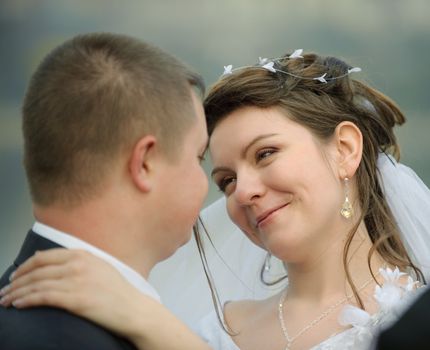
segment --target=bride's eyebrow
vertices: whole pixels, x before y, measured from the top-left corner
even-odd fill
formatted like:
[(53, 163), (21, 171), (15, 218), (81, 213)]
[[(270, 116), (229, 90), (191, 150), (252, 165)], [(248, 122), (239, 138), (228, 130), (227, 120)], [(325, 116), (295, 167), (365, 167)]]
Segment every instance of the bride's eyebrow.
[(241, 157), (245, 157), (245, 156), (250, 148), (255, 144), (261, 140), (264, 139), (278, 135), (279, 134), (273, 133), (269, 134), (266, 134), (260, 135), (256, 137), (245, 147), (241, 153)]
[[(263, 139), (264, 139), (278, 135), (279, 134), (273, 133), (269, 133), (271, 134), (267, 134), (259, 135), (253, 139), (252, 140), (243, 150), (241, 153), (241, 157), (245, 157), (246, 154), (251, 147), (258, 142)], [(213, 178), (215, 174), (221, 171), (227, 171), (231, 170), (227, 167), (221, 167), (216, 167), (212, 170), (211, 175), (212, 179)]]

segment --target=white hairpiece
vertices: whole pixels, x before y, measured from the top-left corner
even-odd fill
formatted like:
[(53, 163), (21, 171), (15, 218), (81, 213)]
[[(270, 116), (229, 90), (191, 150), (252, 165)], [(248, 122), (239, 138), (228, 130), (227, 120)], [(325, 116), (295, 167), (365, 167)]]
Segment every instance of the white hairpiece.
[(258, 65), (252, 66), (243, 66), (235, 68), (231, 64), (224, 67), (223, 76), (231, 74), (235, 71), (250, 68), (265, 69), (273, 73), (280, 73), (288, 75), (297, 78), (309, 80), (316, 80), (322, 83), (328, 83), (326, 82), (342, 78), (352, 73), (358, 72), (362, 71), (360, 67), (353, 67), (348, 69), (345, 73), (338, 76), (332, 77), (326, 77), (327, 73), (322, 74), (321, 76), (315, 77), (305, 77), (294, 74), (290, 72), (275, 68), (275, 63), (281, 60), (290, 59), (296, 59), (303, 58), (302, 53), (304, 49), (296, 49), (291, 55), (272, 59), (259, 57)]

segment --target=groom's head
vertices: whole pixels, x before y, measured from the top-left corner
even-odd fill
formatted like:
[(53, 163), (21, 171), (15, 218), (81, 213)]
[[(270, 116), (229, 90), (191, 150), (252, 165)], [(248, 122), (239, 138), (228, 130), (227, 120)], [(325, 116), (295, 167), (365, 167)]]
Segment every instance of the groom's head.
[(207, 134), (201, 100), (204, 88), (201, 77), (175, 58), (160, 49), (128, 36), (105, 33), (95, 33), (75, 37), (56, 48), (42, 61), (31, 79), (23, 104), (24, 163), (35, 208), (59, 208), (64, 212), (102, 199), (111, 203), (110, 208), (97, 206), (106, 221), (120, 218), (126, 234), (138, 236), (141, 227), (148, 231), (161, 231), (167, 234), (183, 234), (170, 241), (164, 237), (163, 243), (153, 234), (155, 242), (145, 242), (149, 244), (169, 244), (170, 253), (189, 237), (189, 233), (207, 192), (207, 179), (199, 163), (199, 156), (206, 150)]
[(131, 148), (144, 135), (155, 135), (161, 150), (173, 158), (178, 151), (185, 135), (196, 119), (191, 92), (191, 86), (197, 87), (198, 92), (204, 92), (201, 78), (176, 59), (155, 47), (130, 37), (105, 33), (77, 36), (53, 50), (41, 63), (34, 74), (28, 88), (23, 107), (23, 128), (25, 144), (25, 165), (33, 201), (40, 205), (49, 205), (58, 202), (74, 204), (103, 191), (104, 181), (117, 157)]

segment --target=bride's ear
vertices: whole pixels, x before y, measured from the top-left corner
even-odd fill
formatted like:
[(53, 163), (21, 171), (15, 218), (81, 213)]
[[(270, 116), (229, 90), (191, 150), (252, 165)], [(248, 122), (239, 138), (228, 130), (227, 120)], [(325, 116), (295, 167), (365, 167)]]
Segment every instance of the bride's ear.
[(146, 135), (137, 141), (133, 148), (129, 161), (129, 171), (134, 185), (140, 190), (144, 192), (148, 192), (151, 190), (153, 183), (153, 175), (157, 154), (157, 148), (158, 146), (156, 137), (152, 135)]
[(334, 133), (336, 145), (338, 171), (338, 175), (341, 179), (353, 177), (362, 159), (363, 145), (363, 140), (361, 130), (353, 123), (348, 121), (344, 121), (337, 126)]

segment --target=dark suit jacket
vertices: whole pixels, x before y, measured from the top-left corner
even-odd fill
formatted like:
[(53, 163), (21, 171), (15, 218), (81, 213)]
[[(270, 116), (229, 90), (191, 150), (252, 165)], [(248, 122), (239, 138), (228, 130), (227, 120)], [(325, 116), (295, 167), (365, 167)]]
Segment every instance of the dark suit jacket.
[[(5, 308), (0, 306), (0, 350), (49, 350), (53, 349), (74, 350), (121, 350), (137, 350), (131, 343), (88, 321), (60, 309), (44, 307), (25, 309)], [(9, 276), (15, 269), (38, 250), (44, 250), (58, 247), (60, 246), (30, 231), (27, 236), (19, 254), (14, 263), (3, 275), (0, 280), (0, 289), (9, 283)]]
[(394, 325), (381, 333), (377, 341), (376, 349), (383, 350), (409, 349), (413, 350), (430, 349), (430, 289), (428, 288), (412, 305)]

